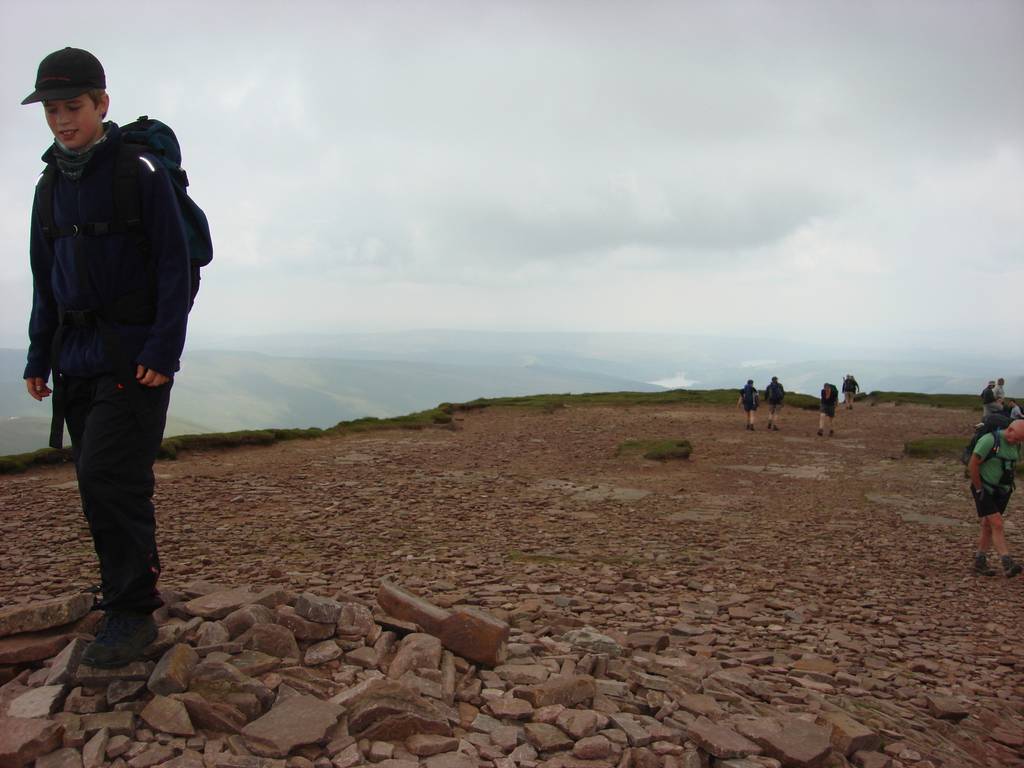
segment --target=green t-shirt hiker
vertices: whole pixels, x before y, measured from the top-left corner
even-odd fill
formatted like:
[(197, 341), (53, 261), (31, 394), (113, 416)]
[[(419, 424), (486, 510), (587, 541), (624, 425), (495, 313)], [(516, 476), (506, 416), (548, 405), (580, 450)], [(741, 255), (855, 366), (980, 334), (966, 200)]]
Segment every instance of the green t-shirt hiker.
[(1004, 576), (1011, 577), (1019, 575), (1024, 569), (1010, 556), (1004, 533), (1003, 517), (1014, 489), (1014, 478), (1015, 466), (1020, 454), (1020, 445), (1024, 440), (1024, 421), (1015, 421), (1007, 428), (981, 437), (975, 445), (968, 466), (968, 471), (971, 481), (971, 492), (974, 499), (981, 529), (978, 547), (974, 562), (974, 572), (984, 575), (995, 575), (995, 570), (987, 566), (986, 553), (991, 544), (1001, 557)]

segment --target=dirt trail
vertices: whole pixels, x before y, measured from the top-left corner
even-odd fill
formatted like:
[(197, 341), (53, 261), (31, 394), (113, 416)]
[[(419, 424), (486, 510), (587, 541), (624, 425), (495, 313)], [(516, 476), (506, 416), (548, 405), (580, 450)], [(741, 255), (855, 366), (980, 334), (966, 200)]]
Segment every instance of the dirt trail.
[[(191, 453), (157, 465), (159, 538), (167, 586), (201, 579), (225, 583), (282, 584), (368, 597), (382, 576), (392, 576), (443, 604), (479, 602), (531, 631), (586, 623), (605, 630), (669, 630), (692, 652), (738, 659), (745, 653), (767, 652), (766, 669), (803, 655), (833, 660), (841, 675), (821, 684), (863, 701), (882, 728), (932, 746), (933, 753), (973, 762), (967, 723), (986, 733), (1024, 709), (1024, 579), (980, 578), (969, 573), (978, 527), (958, 464), (904, 458), (902, 444), (913, 437), (967, 433), (976, 414), (931, 408), (858, 405), (853, 411), (839, 410), (834, 438), (816, 437), (817, 413), (786, 409), (778, 432), (757, 431), (745, 432), (740, 411), (711, 407), (566, 408), (550, 413), (498, 408), (458, 415), (455, 431), (385, 432), (222, 452)], [(80, 514), (71, 467), (60, 467), (0, 478), (0, 605), (57, 594), (95, 579), (91, 545)], [(664, 463), (615, 455), (626, 439), (687, 438), (695, 445), (691, 461)], [(957, 727), (929, 716), (927, 696), (944, 693), (972, 703), (972, 715)], [(1011, 549), (1024, 558), (1023, 494), (1011, 504), (1007, 528)], [(795, 682), (787, 703), (798, 709), (811, 692)]]

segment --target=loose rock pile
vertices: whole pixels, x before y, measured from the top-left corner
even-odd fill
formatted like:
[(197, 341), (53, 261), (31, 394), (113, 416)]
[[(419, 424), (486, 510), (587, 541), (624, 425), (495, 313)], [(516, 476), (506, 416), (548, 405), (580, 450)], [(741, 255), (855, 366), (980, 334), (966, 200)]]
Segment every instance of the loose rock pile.
[[(687, 652), (687, 630), (624, 634), (579, 627), (560, 632), (518, 630), (477, 610), (467, 614), (491, 629), (439, 637), (462, 613), (433, 605), (393, 585), (383, 584), (379, 594), (389, 616), (339, 594), (332, 598), (271, 587), (257, 590), (196, 583), (179, 593), (165, 593), (158, 636), (144, 660), (113, 671), (79, 665), (81, 653), (98, 620), (89, 595), (77, 595), (0, 611), (0, 669), (6, 682), (0, 689), (0, 767), (91, 768), (109, 764), (119, 768), (347, 768), (370, 763), (386, 768), (698, 768), (715, 765), (725, 768), (939, 765), (910, 747), (900, 733), (874, 726), (870, 710), (850, 706), (856, 699), (837, 695), (837, 688), (855, 686), (857, 679), (823, 658), (784, 659), (770, 653), (736, 654), (722, 658)], [(958, 701), (935, 695), (930, 701), (935, 717), (954, 722), (969, 714)], [(1006, 766), (1020, 759), (1024, 730), (1008, 730), (1003, 723), (997, 738), (1005, 747)], [(424, 616), (432, 635), (407, 618)]]

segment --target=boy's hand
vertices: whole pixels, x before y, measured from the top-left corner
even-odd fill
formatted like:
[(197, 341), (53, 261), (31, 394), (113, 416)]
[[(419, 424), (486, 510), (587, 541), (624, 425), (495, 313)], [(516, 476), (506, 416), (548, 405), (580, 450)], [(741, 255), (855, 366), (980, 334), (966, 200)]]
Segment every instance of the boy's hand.
[(41, 401), (52, 393), (51, 389), (47, 385), (45, 379), (40, 377), (34, 377), (25, 379), (26, 388), (30, 396), (36, 400)]
[(137, 365), (136, 377), (139, 383), (148, 387), (158, 387), (167, 383), (170, 379), (166, 376), (152, 369), (148, 369), (141, 365)]

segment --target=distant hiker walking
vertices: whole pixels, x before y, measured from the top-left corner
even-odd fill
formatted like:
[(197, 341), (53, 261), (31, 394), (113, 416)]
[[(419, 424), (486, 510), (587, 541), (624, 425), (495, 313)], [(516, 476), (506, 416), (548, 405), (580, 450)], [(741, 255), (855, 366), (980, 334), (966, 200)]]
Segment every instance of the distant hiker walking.
[(1003, 517), (1014, 488), (1014, 474), (1020, 451), (1019, 446), (1024, 440), (1024, 420), (1013, 421), (1005, 430), (996, 430), (982, 436), (975, 445), (968, 464), (968, 471), (971, 482), (971, 489), (980, 523), (981, 530), (973, 567), (975, 572), (987, 576), (995, 575), (995, 571), (988, 566), (986, 556), (989, 545), (1000, 555), (1003, 572), (1006, 577), (1016, 576), (1022, 572), (1022, 568), (1010, 555), (1005, 539)]
[[(88, 51), (66, 47), (45, 57), (39, 65), (35, 90), (22, 104), (41, 103), (54, 142), (42, 157), (47, 166), (37, 186), (31, 222), (30, 259), (34, 286), (25, 381), (28, 394), (39, 402), (53, 394), (52, 446), (61, 447), (65, 420), (70, 437), (81, 500), (99, 562), (104, 617), (96, 638), (83, 650), (82, 662), (95, 667), (118, 667), (136, 659), (157, 634), (152, 612), (162, 605), (156, 586), (161, 568), (156, 546), (153, 465), (162, 439), (172, 383), (184, 345), (187, 317), (197, 282), (191, 275), (190, 249), (176, 182), (166, 167), (165, 153), (149, 151), (126, 129), (105, 120), (110, 102), (102, 64)], [(46, 384), (52, 371), (53, 390)]]
[(826, 423), (828, 427), (828, 436), (833, 436), (834, 432), (833, 425), (836, 407), (838, 402), (838, 391), (835, 385), (826, 382), (823, 386), (820, 396), (820, 406), (819, 427), (817, 431), (817, 436), (823, 436)]
[(995, 414), (1002, 413), (1003, 409), (1003, 404), (1001, 399), (996, 396), (996, 381), (990, 380), (980, 396), (983, 404), (983, 408), (982, 419), (988, 416)]
[(844, 378), (842, 386), (842, 390), (844, 397), (844, 404), (848, 410), (853, 408), (855, 397), (860, 389), (859, 384), (852, 374), (847, 374)]
[(1003, 401), (1005, 397), (1005, 379), (1001, 377), (997, 379), (997, 380), (993, 390), (996, 400)]
[(1007, 404), (1009, 408), (1009, 417), (1013, 420), (1017, 420), (1024, 419), (1024, 412), (1022, 412), (1021, 406), (1014, 400), (1010, 399)]
[(785, 391), (783, 386), (778, 380), (778, 376), (773, 376), (765, 391), (765, 399), (768, 405), (768, 429), (778, 431), (779, 428), (777, 423), (782, 409), (785, 395)]
[(745, 412), (746, 418), (746, 429), (750, 431), (754, 431), (754, 415), (759, 405), (759, 396), (752, 379), (748, 379), (747, 383), (740, 391), (737, 407), (742, 407)]

